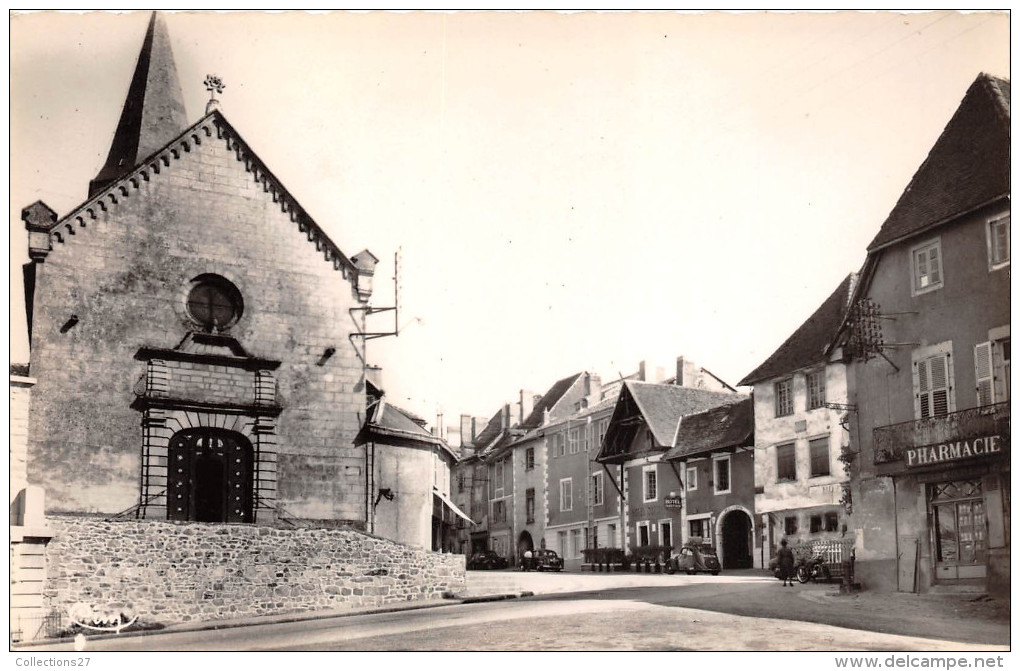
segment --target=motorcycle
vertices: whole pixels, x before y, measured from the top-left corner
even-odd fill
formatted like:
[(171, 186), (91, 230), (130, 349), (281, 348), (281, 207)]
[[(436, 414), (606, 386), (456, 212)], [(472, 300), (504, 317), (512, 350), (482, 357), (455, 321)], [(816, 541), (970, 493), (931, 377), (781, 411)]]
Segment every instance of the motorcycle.
[(825, 558), (820, 555), (815, 555), (805, 560), (800, 561), (795, 569), (797, 580), (802, 584), (806, 583), (813, 580), (828, 580), (830, 576), (829, 571), (825, 564)]

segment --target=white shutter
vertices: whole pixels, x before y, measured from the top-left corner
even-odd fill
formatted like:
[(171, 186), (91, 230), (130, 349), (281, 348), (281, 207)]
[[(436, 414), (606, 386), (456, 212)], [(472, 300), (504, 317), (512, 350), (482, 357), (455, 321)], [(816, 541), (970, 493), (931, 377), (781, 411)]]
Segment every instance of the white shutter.
[(993, 343), (989, 341), (976, 344), (974, 348), (975, 374), (978, 405), (983, 406), (995, 403), (995, 393), (993, 381), (993, 372), (992, 361)]

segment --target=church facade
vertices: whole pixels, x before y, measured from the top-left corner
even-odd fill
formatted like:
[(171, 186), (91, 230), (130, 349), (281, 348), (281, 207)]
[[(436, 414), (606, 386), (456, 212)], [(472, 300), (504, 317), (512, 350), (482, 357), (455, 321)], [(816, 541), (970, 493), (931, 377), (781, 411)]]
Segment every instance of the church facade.
[(39, 201), (22, 210), (32, 258), (25, 271), (34, 397), (29, 419), (27, 478), (46, 491), (47, 513), (178, 521), (272, 524), (281, 518), (326, 526), (364, 525), (370, 498), (364, 446), (354, 446), (366, 405), (365, 364), (357, 335), (369, 297), (376, 258), (367, 252), (346, 256), (248, 145), (213, 101), (199, 120), (188, 124), (164, 20), (153, 14), (106, 163), (91, 183), (88, 200), (61, 216)]

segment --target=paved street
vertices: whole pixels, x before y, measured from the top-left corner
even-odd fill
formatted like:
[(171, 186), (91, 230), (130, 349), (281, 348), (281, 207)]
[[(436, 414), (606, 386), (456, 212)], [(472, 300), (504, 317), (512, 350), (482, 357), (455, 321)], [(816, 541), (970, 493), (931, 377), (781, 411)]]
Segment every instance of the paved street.
[[(564, 574), (519, 576), (490, 574), (478, 580), (530, 584), (537, 593), (536, 597), (495, 602), (444, 606), (430, 609), (250, 626), (213, 631), (180, 632), (90, 642), (88, 650), (713, 650), (888, 650), (921, 651), (1005, 649), (1008, 645), (1009, 621), (984, 618), (962, 624), (954, 609), (970, 600), (939, 601), (920, 597), (901, 604), (894, 597), (880, 599), (830, 596), (833, 585), (809, 585), (786, 589), (772, 579), (748, 572), (729, 576), (584, 575)], [(605, 588), (583, 593), (554, 591), (601, 583)]]

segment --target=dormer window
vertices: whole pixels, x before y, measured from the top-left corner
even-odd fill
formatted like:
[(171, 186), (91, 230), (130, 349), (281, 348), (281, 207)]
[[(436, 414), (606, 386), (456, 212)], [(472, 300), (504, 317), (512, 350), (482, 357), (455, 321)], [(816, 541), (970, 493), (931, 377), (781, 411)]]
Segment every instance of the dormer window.
[(243, 312), (243, 302), (240, 292), (231, 282), (217, 275), (205, 274), (195, 278), (187, 299), (187, 310), (190, 317), (206, 332), (221, 331), (225, 330), (237, 322)]

